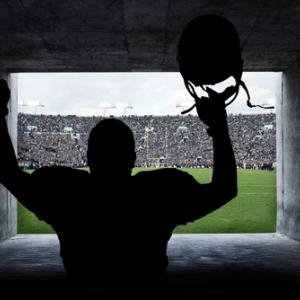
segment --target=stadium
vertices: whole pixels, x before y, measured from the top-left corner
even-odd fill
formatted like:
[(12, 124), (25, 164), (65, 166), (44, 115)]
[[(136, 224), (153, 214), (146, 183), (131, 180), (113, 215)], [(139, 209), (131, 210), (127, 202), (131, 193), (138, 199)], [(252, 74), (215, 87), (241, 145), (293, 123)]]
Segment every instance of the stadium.
[[(228, 115), (228, 122), (239, 173), (238, 181), (239, 187), (239, 195), (234, 201), (208, 216), (185, 226), (178, 226), (176, 233), (204, 233), (221, 232), (225, 233), (242, 232), (274, 232), (276, 225), (276, 116), (273, 112), (268, 114)], [(205, 127), (198, 117), (193, 115), (181, 116), (142, 116), (131, 115), (118, 117), (132, 129), (135, 138), (137, 157), (134, 173), (155, 168), (178, 168), (190, 173), (202, 183), (210, 181), (213, 161), (212, 142), (206, 131)], [(18, 155), (19, 165), (28, 172), (44, 166), (60, 165), (75, 168), (87, 168), (86, 154), (88, 134), (94, 125), (104, 117), (86, 117), (71, 115), (40, 115), (19, 113), (18, 118)], [(46, 224), (41, 221), (19, 204), (19, 214), (18, 233), (46, 233), (54, 231)]]
[[(132, 129), (135, 137), (137, 156), (136, 167), (165, 167), (188, 168), (211, 168), (213, 163), (211, 138), (206, 134), (206, 129), (197, 116), (190, 115), (186, 116), (132, 116), (119, 117)], [(87, 139), (90, 131), (103, 117), (58, 116), (46, 115), (18, 114), (18, 147), (19, 165), (25, 168), (33, 169), (45, 166), (60, 165), (78, 168), (87, 167), (86, 155), (87, 145)], [(276, 164), (276, 125), (275, 114), (270, 114), (238, 115), (228, 115), (228, 122), (238, 167), (245, 169), (264, 169), (273, 170)]]

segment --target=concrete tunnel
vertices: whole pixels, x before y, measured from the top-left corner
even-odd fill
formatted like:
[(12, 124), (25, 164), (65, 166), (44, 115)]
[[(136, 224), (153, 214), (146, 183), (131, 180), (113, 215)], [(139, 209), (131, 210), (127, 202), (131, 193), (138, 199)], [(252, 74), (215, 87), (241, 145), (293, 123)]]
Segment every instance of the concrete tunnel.
[[(296, 285), (300, 280), (300, 87), (300, 2), (283, 0), (220, 1), (198, 0), (185, 1), (181, 0), (170, 1), (166, 0), (145, 1), (131, 0), (103, 1), (91, 0), (63, 1), (14, 0), (0, 2), (0, 76), (8, 80), (12, 93), (10, 104), (10, 113), (8, 117), (9, 128), (15, 147), (17, 142), (17, 81), (15, 73), (24, 72), (178, 72), (178, 67), (176, 59), (177, 45), (181, 31), (192, 18), (204, 14), (215, 14), (222, 15), (231, 20), (238, 30), (243, 50), (244, 71), (282, 71), (281, 94), (277, 101), (277, 228), (275, 234), (195, 235), (174, 236), (170, 243), (170, 276), (175, 282), (184, 278), (197, 282), (200, 273), (205, 274), (208, 291), (225, 291), (221, 283), (226, 277), (229, 284), (249, 284), (254, 282), (263, 286), (278, 286), (282, 283), (292, 283)], [(38, 274), (47, 281), (51, 276), (60, 279), (61, 267), (55, 255), (58, 246), (54, 236), (18, 236), (16, 229), (16, 201), (1, 185), (0, 193), (0, 284), (8, 278), (17, 282), (22, 278), (30, 277), (34, 280)], [(26, 270), (30, 254), (41, 263), (34, 263)], [(218, 263), (209, 262), (218, 256), (212, 249), (219, 249)], [(35, 251), (42, 250), (49, 254), (34, 256)], [(209, 285), (217, 278), (218, 288)], [(25, 263), (15, 257), (12, 255), (25, 257)], [(188, 254), (191, 249), (197, 249), (196, 253)], [(48, 271), (51, 265), (54, 271)]]

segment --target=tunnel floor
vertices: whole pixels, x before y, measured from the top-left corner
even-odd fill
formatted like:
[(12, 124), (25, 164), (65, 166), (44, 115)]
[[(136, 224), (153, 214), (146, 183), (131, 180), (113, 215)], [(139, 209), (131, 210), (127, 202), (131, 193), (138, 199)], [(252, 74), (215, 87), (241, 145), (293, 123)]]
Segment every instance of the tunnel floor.
[[(239, 298), (276, 295), (289, 295), (295, 292), (297, 293), (300, 282), (300, 243), (275, 233), (273, 234), (178, 234), (173, 236), (169, 243), (169, 266), (168, 271), (169, 285), (168, 290), (170, 294), (180, 296), (180, 298), (220, 298), (226, 296)], [(59, 254), (59, 244), (56, 235), (47, 234), (31, 235), (18, 235), (6, 241), (0, 243), (0, 287), (2, 291), (6, 291), (12, 294), (18, 294), (34, 296), (54, 296), (63, 294), (81, 296), (85, 298), (98, 298), (99, 294), (108, 296), (107, 291), (94, 289), (89, 289), (66, 284), (64, 270)]]

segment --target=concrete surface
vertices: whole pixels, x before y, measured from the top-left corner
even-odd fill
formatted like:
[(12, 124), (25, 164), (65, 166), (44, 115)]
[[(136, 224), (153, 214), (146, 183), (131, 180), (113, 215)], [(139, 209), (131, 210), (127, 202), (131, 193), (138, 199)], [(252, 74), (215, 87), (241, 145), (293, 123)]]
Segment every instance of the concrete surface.
[(277, 172), (278, 176), (277, 183), (277, 231), (294, 239), (300, 240), (300, 182), (299, 178), (300, 170), (300, 123), (299, 119), (300, 111), (300, 91), (299, 87), (300, 79), (300, 61), (283, 73), (282, 80), (282, 99), (278, 105), (280, 121), (281, 126), (278, 126), (277, 143), (277, 157), (278, 165)]
[[(8, 238), (17, 234), (17, 219), (16, 200), (11, 193), (10, 193), (0, 184), (0, 241)], [(0, 73), (0, 78), (7, 80), (11, 89), (11, 100), (9, 103), (9, 113), (7, 117), (7, 122), (10, 135), (15, 149), (17, 149), (17, 95), (18, 91), (17, 86), (17, 76), (12, 74), (8, 75), (6, 74)]]
[(184, 291), (188, 294), (225, 295), (231, 295), (238, 296), (241, 300), (247, 296), (274, 295), (284, 294), (285, 295), (292, 294), (298, 286), (300, 282), (300, 243), (278, 234), (224, 234), (174, 235), (169, 245), (170, 262), (169, 269), (169, 276), (170, 280), (173, 284), (184, 287)]
[[(196, 297), (200, 296), (211, 297), (236, 296), (243, 300), (246, 296), (273, 295), (288, 295), (296, 290), (300, 282), (300, 243), (277, 234), (180, 234), (172, 236), (169, 246), (169, 254), (170, 264), (168, 270), (168, 274), (170, 282), (170, 294), (175, 291), (183, 297)], [(22, 291), (23, 296), (27, 293), (41, 295), (45, 293), (52, 296), (57, 294), (99, 296), (103, 291), (83, 289), (79, 286), (69, 288), (64, 281), (64, 271), (59, 254), (59, 245), (56, 235), (18, 235), (0, 244), (0, 285), (2, 289), (9, 288), (12, 294)], [(13, 285), (16, 289), (10, 289)]]
[(284, 71), (300, 57), (300, 2), (283, 0), (249, 0), (231, 1), (209, 0), (157, 0), (151, 1), (129, 0), (75, 0), (54, 1), (50, 0), (2, 0), (0, 4), (0, 67), (10, 72), (37, 71), (104, 71), (178, 71), (176, 59), (177, 46), (180, 33), (186, 24), (193, 18), (202, 14), (217, 14), (222, 15), (230, 19), (238, 29), (244, 53), (245, 69), (249, 71)]

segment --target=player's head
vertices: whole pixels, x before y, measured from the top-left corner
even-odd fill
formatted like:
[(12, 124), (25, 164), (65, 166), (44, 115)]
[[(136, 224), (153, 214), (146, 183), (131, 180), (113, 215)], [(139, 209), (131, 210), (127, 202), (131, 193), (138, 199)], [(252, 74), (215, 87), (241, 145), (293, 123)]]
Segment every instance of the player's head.
[(112, 118), (101, 120), (93, 129), (92, 129), (89, 136), (88, 145), (87, 158), (91, 173), (97, 175), (102, 175), (117, 174), (123, 176), (131, 175), (131, 171), (134, 166), (136, 157), (134, 136), (130, 128), (120, 120)]
[(204, 15), (196, 18), (189, 22), (182, 33), (178, 47), (178, 54), (177, 58), (179, 63), (181, 73), (184, 79), (191, 82), (196, 86), (216, 84), (225, 80), (231, 76), (236, 77), (240, 79), (243, 67), (243, 62), (241, 58), (241, 52), (239, 38), (238, 34), (233, 24), (223, 17), (215, 15)]

